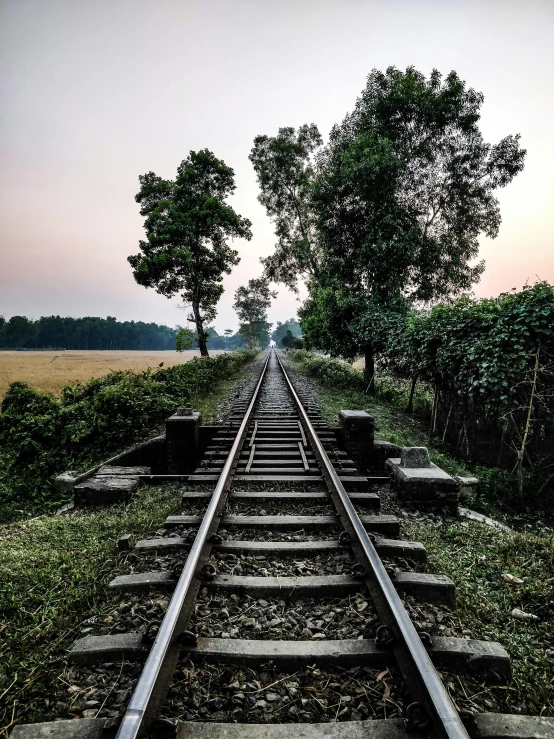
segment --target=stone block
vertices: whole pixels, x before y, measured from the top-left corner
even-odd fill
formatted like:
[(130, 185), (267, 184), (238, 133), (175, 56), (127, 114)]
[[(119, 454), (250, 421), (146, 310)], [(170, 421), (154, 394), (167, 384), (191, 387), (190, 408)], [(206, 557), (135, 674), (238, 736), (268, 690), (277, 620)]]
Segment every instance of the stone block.
[(431, 468), (431, 463), (428, 451), (426, 447), (403, 447), (401, 450), (401, 457), (400, 466), (407, 468)]
[(15, 726), (11, 734), (11, 739), (101, 739), (106, 736), (104, 730), (107, 724), (107, 720), (102, 718), (98, 719), (89, 719), (65, 720), (31, 724), (27, 724)]
[(151, 468), (146, 466), (126, 466), (104, 465), (97, 471), (96, 476), (124, 476), (126, 477), (142, 475), (151, 475)]
[(370, 469), (374, 438), (374, 419), (364, 411), (358, 410), (341, 410), (339, 413), (339, 427), (341, 431), (342, 442), (345, 450), (353, 461), (360, 472), (364, 472)]
[(431, 462), (429, 467), (409, 467), (402, 465), (402, 459), (419, 461), (423, 459), (423, 455), (417, 454), (412, 457), (408, 455), (398, 458), (388, 459), (385, 464), (386, 468), (390, 470), (398, 496), (401, 501), (413, 504), (420, 508), (445, 509), (452, 513), (456, 513), (459, 499), (459, 485), (456, 480)]
[(401, 453), (401, 447), (388, 441), (375, 440), (373, 443), (373, 449), (371, 457), (372, 459), (372, 467), (376, 469), (383, 469), (385, 466), (386, 459), (400, 457)]
[(458, 476), (457, 479), (459, 483), (460, 487), (460, 496), (461, 500), (467, 500), (469, 499), (478, 492), (480, 484), (478, 479), (474, 477), (464, 477)]
[(54, 483), (54, 487), (57, 492), (64, 493), (73, 491), (74, 488), (78, 481), (79, 477), (79, 473), (75, 471), (66, 471), (60, 475), (55, 478)]
[(199, 430), (202, 418), (201, 413), (193, 412), (188, 407), (179, 410), (166, 420), (166, 450), (167, 470), (168, 474), (185, 474), (192, 471), (196, 468), (200, 453)]
[(76, 507), (107, 505), (123, 502), (129, 500), (131, 496), (139, 487), (139, 481), (137, 477), (107, 476), (95, 476), (75, 486), (74, 491), (74, 501)]

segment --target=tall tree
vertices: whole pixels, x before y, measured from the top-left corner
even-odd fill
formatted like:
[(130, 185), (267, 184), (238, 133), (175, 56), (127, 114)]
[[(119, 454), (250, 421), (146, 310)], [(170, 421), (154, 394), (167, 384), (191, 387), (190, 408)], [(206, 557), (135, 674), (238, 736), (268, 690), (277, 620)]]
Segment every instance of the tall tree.
[(267, 310), (271, 303), (271, 299), (276, 297), (277, 293), (270, 290), (269, 281), (263, 277), (256, 279), (250, 279), (246, 286), (239, 287), (235, 293), (235, 301), (233, 308), (237, 313), (241, 325), (239, 331), (246, 339), (248, 348), (252, 348), (253, 342), (258, 341), (261, 345), (265, 341), (269, 341), (269, 329), (272, 325), (267, 322)]
[(317, 235), (314, 222), (314, 211), (312, 202), (315, 171), (315, 155), (323, 142), (317, 127), (313, 124), (301, 126), (296, 133), (294, 128), (280, 128), (277, 137), (257, 136), (249, 157), (254, 167), (260, 188), (259, 200), (274, 223), (277, 242), (274, 254), (262, 260), (267, 277), (272, 281), (284, 283), (296, 293), (299, 277), (305, 276), (317, 279), (319, 270)]
[[(300, 313), (306, 340), (344, 359), (365, 354), (367, 383), (372, 383), (375, 353), (379, 350), (376, 327), (387, 324), (387, 313), (405, 311), (409, 302), (434, 300), (466, 291), (482, 274), (484, 263), (471, 264), (478, 253), (478, 236), (483, 233), (492, 238), (497, 235), (501, 219), (495, 190), (508, 184), (523, 167), (525, 152), (519, 145), (519, 136), (507, 136), (494, 146), (484, 142), (478, 126), (483, 98), (451, 72), (445, 79), (435, 69), (428, 80), (413, 68), (401, 71), (391, 66), (385, 73), (373, 70), (353, 112), (332, 129), (328, 145), (318, 153), (308, 202), (316, 241), (317, 269), (308, 281), (310, 296)], [(284, 167), (283, 179), (290, 170)]]
[(285, 345), (281, 342), (283, 338), (289, 331), (294, 339), (301, 336), (301, 331), (300, 326), (295, 319), (292, 318), (283, 323), (278, 321), (276, 327), (271, 335), (271, 338), (279, 348)]
[(139, 177), (141, 188), (135, 199), (141, 206), (141, 215), (146, 216), (145, 225), (147, 240), (139, 242), (140, 253), (128, 257), (136, 281), (143, 286), (155, 288), (158, 293), (170, 297), (180, 293), (185, 304), (192, 308), (188, 320), (195, 324), (201, 356), (208, 356), (207, 341), (204, 324), (215, 320), (217, 303), (223, 291), (222, 280), (239, 261), (238, 252), (228, 247), (229, 238), (251, 238), (251, 222), (237, 214), (224, 200), (235, 191), (234, 171), (208, 149), (190, 153), (179, 165), (175, 180), (165, 180), (152, 172)]

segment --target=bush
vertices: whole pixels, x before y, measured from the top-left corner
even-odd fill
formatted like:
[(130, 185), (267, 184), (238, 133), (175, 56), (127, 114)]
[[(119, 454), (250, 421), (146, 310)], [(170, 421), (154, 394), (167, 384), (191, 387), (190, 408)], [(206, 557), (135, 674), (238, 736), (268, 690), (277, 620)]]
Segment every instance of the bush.
[(316, 378), (323, 383), (332, 387), (355, 389), (364, 390), (366, 386), (362, 373), (351, 366), (342, 361), (314, 354), (302, 349), (298, 349), (292, 351), (292, 357), (295, 362), (299, 362), (301, 366), (301, 370), (308, 375)]
[(0, 501), (3, 505), (33, 503), (58, 503), (53, 496), (53, 477), (66, 469), (86, 469), (147, 435), (180, 405), (213, 390), (214, 384), (230, 376), (255, 356), (255, 352), (239, 351), (219, 355), (213, 358), (197, 358), (171, 368), (145, 372), (117, 371), (84, 384), (78, 383), (64, 388), (60, 399), (34, 389), (22, 382), (12, 383), (0, 406)]

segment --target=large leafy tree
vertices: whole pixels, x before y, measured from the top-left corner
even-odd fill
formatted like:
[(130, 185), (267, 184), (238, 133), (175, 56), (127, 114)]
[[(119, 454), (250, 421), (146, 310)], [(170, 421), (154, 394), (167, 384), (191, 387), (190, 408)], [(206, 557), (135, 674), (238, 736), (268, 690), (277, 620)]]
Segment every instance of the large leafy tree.
[(271, 303), (272, 298), (276, 297), (277, 293), (270, 290), (269, 282), (266, 278), (262, 277), (257, 279), (250, 279), (246, 286), (240, 286), (235, 293), (235, 302), (233, 307), (239, 317), (240, 325), (239, 332), (246, 338), (248, 349), (252, 348), (253, 343), (258, 341), (261, 345), (265, 341), (269, 341), (269, 331), (271, 324), (267, 322), (267, 310)]
[(299, 323), (293, 318), (292, 318), (283, 323), (278, 321), (276, 327), (271, 335), (271, 339), (275, 342), (277, 346), (281, 347), (283, 346), (282, 341), (283, 338), (289, 331), (294, 338), (300, 337), (302, 332)]
[(239, 261), (238, 252), (228, 245), (229, 238), (251, 238), (250, 221), (240, 216), (224, 201), (235, 190), (234, 171), (208, 149), (191, 153), (179, 166), (175, 180), (165, 180), (152, 172), (139, 177), (141, 188), (136, 197), (145, 220), (147, 240), (139, 242), (140, 253), (128, 257), (135, 279), (141, 285), (155, 288), (157, 292), (168, 297), (181, 293), (184, 303), (192, 309), (188, 319), (195, 324), (199, 349), (202, 356), (208, 356), (207, 339), (204, 324), (215, 320), (217, 303), (223, 292), (222, 279)]
[[(373, 378), (375, 353), (379, 351), (379, 327), (387, 324), (389, 312), (405, 312), (408, 302), (430, 301), (461, 293), (479, 279), (485, 265), (472, 263), (478, 253), (478, 237), (483, 233), (494, 239), (501, 221), (495, 190), (508, 184), (523, 167), (525, 152), (519, 146), (519, 136), (508, 136), (495, 145), (485, 143), (478, 127), (483, 96), (470, 88), (453, 71), (444, 79), (435, 69), (428, 79), (411, 67), (403, 72), (391, 66), (385, 73), (373, 70), (353, 111), (331, 131), (328, 145), (318, 152), (309, 195), (310, 219), (315, 236), (317, 269), (307, 274), (310, 296), (300, 313), (306, 339), (335, 355), (347, 358), (365, 354), (368, 383)], [(286, 179), (289, 168), (281, 176)]]
[(315, 156), (322, 144), (322, 139), (316, 125), (303, 125), (296, 132), (294, 128), (280, 128), (277, 137), (257, 136), (249, 158), (254, 166), (260, 188), (259, 200), (274, 223), (277, 242), (274, 253), (261, 261), (270, 280), (283, 283), (296, 292), (299, 276), (306, 275), (317, 279), (319, 271), (317, 241), (314, 219), (315, 213), (313, 206), (313, 189), (315, 174)]

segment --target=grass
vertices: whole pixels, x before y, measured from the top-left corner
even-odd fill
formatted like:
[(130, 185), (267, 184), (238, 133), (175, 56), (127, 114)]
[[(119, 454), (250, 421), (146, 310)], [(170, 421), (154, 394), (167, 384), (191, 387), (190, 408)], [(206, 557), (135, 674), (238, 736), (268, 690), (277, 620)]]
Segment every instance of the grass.
[[(457, 603), (455, 615), (460, 633), (469, 631), (472, 638), (498, 641), (510, 653), (513, 675), (507, 686), (489, 688), (489, 699), (508, 712), (536, 715), (554, 716), (554, 536), (552, 531), (524, 532), (505, 532), (477, 523), (456, 522), (451, 524), (411, 522), (404, 525), (404, 536), (422, 542), (428, 550), (428, 571), (449, 575), (456, 585)], [(538, 616), (539, 620), (521, 621), (509, 615), (515, 608)], [(505, 572), (524, 580), (523, 585), (509, 585), (502, 576)]]
[[(445, 675), (448, 686), (461, 709), (482, 711), (491, 710), (525, 714), (554, 715), (554, 534), (551, 528), (527, 524), (522, 531), (507, 532), (481, 524), (463, 521), (428, 520), (417, 515), (404, 518), (402, 536), (423, 543), (428, 551), (428, 572), (447, 574), (456, 584), (457, 607), (452, 616), (457, 635), (499, 641), (511, 656), (513, 676), (508, 685), (488, 686), (479, 681)], [(433, 461), (451, 474), (471, 474), (467, 466), (438, 448), (421, 424), (410, 416), (385, 402), (370, 397), (359, 391), (326, 386), (311, 378), (316, 388), (321, 412), (327, 422), (335, 426), (340, 409), (361, 409), (373, 416), (376, 422), (376, 439), (386, 440), (401, 446), (427, 446)], [(392, 494), (390, 499), (383, 502), (383, 512), (403, 515)], [(510, 615), (514, 608), (537, 615), (539, 620), (520, 621)], [(505, 572), (525, 580), (522, 585), (509, 585), (502, 576)], [(297, 362), (295, 368), (301, 372), (303, 367)]]
[[(76, 381), (85, 383), (91, 379), (105, 375), (112, 371), (129, 369), (142, 371), (148, 368), (155, 368), (162, 362), (167, 367), (186, 362), (200, 354), (198, 350), (185, 351), (181, 354), (174, 351), (0, 351), (0, 402), (13, 381), (22, 381), (41, 391), (59, 395), (63, 387)], [(223, 352), (211, 351), (214, 356)]]
[[(179, 508), (182, 486), (143, 487), (130, 504), (74, 513), (68, 516), (42, 515), (29, 520), (0, 525), (0, 708), (0, 737), (7, 738), (14, 724), (48, 720), (48, 707), (67, 700), (67, 686), (61, 677), (68, 650), (80, 633), (80, 628), (86, 619), (112, 607), (106, 587), (117, 569), (117, 539), (124, 533), (132, 533), (136, 539), (148, 536), (162, 524), (166, 516)], [(192, 399), (194, 407), (202, 413), (204, 424), (213, 423), (218, 405), (228, 394), (231, 387), (250, 372), (246, 365), (231, 378), (220, 383), (206, 396)]]
[(67, 516), (42, 516), (33, 520), (0, 527), (0, 599), (2, 606), (0, 661), (0, 737), (7, 737), (11, 726), (45, 719), (45, 704), (67, 700), (67, 686), (59, 680), (70, 645), (80, 634), (80, 627), (84, 621), (104, 608), (107, 600), (106, 585), (114, 577), (117, 555), (117, 539), (124, 533), (132, 533), (137, 539), (152, 533), (178, 505), (180, 491), (177, 486), (144, 487), (129, 505), (118, 505), (92, 512), (80, 512)]

